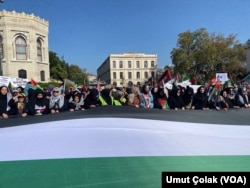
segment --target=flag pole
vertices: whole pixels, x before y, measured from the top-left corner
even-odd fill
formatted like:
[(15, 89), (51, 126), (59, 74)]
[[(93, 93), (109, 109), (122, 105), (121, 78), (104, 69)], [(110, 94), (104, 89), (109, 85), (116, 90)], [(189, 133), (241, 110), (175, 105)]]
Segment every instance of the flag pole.
[(63, 88), (63, 93), (67, 93), (65, 92), (66, 84), (66, 79), (62, 80), (64, 81)]

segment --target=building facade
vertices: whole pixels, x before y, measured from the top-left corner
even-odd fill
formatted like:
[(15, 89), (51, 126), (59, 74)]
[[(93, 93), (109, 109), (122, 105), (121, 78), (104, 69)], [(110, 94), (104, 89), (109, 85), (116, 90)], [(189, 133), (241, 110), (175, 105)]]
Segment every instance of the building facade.
[(108, 57), (97, 70), (97, 75), (98, 79), (104, 81), (108, 84), (110, 84), (115, 85), (119, 87), (123, 86), (127, 86), (127, 82), (131, 81), (135, 84), (139, 85), (144, 83), (147, 82), (150, 77), (155, 77), (157, 70), (157, 55), (155, 54), (132, 53), (124, 53), (122, 54), (110, 54)]
[(4, 10), (0, 12), (0, 40), (1, 70), (1, 75), (14, 78), (26, 78), (30, 80), (32, 78), (37, 81), (42, 82), (48, 82), (50, 79), (49, 63), (48, 32), (48, 22), (41, 18), (37, 17), (32, 14), (18, 13), (14, 11), (10, 12)]

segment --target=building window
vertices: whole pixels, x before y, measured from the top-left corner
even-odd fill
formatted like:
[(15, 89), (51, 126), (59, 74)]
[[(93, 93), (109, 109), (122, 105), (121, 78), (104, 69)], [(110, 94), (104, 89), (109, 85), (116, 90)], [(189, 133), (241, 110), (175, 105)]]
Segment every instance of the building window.
[(18, 78), (25, 78), (23, 79), (27, 78), (27, 71), (23, 69), (19, 70), (18, 71)]
[(113, 79), (116, 79), (116, 72), (113, 72)]
[(120, 79), (124, 79), (123, 74), (123, 72), (120, 72)]
[(138, 61), (136, 61), (136, 68), (140, 68), (140, 62)]
[(148, 78), (148, 72), (144, 72), (144, 77), (147, 78)]
[(151, 68), (154, 68), (155, 64), (154, 61), (151, 61)]
[(148, 68), (148, 62), (146, 61), (144, 61), (144, 68)]
[(128, 72), (128, 79), (132, 79), (132, 72)]
[(113, 68), (116, 68), (116, 61), (113, 61)]
[(140, 72), (137, 72), (136, 74), (136, 78), (139, 79), (140, 79)]
[(128, 68), (132, 68), (132, 66), (131, 61), (128, 61)]
[(121, 60), (119, 63), (119, 68), (123, 68), (123, 62)]
[(152, 71), (151, 74), (152, 78), (156, 77), (155, 76), (155, 72)]
[(42, 62), (42, 43), (40, 39), (37, 39), (37, 58), (38, 62)]
[(16, 59), (19, 60), (27, 60), (27, 45), (25, 39), (23, 37), (19, 36), (20, 37), (17, 37), (15, 42), (16, 48)]
[(1, 35), (0, 38), (0, 55), (1, 61), (4, 57), (3, 48), (3, 39)]
[(41, 81), (45, 81), (45, 71), (40, 71), (40, 75)]

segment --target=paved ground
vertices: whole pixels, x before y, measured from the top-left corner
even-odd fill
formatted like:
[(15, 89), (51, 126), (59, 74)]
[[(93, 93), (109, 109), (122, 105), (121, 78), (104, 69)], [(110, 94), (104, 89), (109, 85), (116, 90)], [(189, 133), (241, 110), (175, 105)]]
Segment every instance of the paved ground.
[(145, 119), (151, 119), (169, 121), (189, 122), (200, 123), (218, 124), (239, 125), (250, 125), (250, 109), (244, 109), (246, 108), (238, 109), (233, 109), (226, 112), (222, 111), (208, 110), (210, 111), (194, 110), (179, 111), (171, 110), (143, 109), (139, 109), (128, 107), (107, 106), (105, 107), (99, 107), (83, 111), (75, 112), (66, 112), (59, 114), (50, 114), (42, 116), (30, 116), (25, 118), (17, 117), (13, 117), (6, 120), (0, 119), (0, 128), (8, 127), (12, 126), (25, 125), (32, 123), (37, 123), (42, 122), (62, 120), (73, 119), (87, 118), (110, 117), (134, 118)]

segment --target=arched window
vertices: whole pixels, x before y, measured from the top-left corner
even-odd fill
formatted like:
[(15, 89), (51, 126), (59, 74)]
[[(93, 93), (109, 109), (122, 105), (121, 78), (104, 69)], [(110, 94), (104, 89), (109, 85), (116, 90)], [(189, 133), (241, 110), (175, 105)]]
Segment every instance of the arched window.
[(144, 61), (144, 68), (148, 68), (148, 62), (146, 61)]
[(25, 78), (23, 79), (27, 78), (27, 71), (23, 69), (19, 69), (21, 70), (18, 70), (18, 78)]
[(37, 42), (37, 60), (38, 62), (42, 62), (42, 43), (40, 39), (38, 37)]
[(20, 36), (18, 36), (15, 41), (16, 49), (16, 59), (19, 60), (27, 60), (27, 47), (26, 49), (27, 45), (26, 42), (24, 38)]
[(147, 78), (148, 78), (148, 72), (144, 72), (144, 77)]
[(45, 81), (45, 71), (40, 71), (40, 75), (41, 81)]

